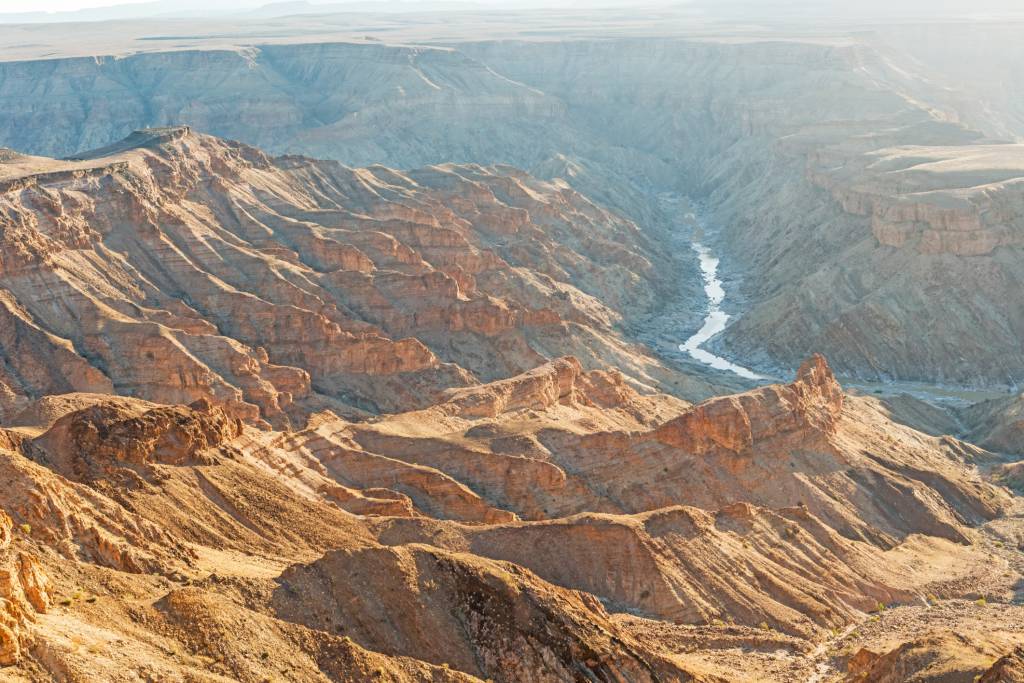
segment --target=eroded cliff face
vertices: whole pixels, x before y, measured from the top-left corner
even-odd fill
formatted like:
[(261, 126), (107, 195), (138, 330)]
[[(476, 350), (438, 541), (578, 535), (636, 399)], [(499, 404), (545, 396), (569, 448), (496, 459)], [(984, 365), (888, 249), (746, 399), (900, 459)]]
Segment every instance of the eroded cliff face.
[(257, 150), (176, 128), (139, 133), (123, 142), (70, 163), (19, 157), (3, 165), (2, 273), (3, 357), (0, 408), (11, 418), (32, 398), (68, 391), (127, 394), (167, 403), (210, 400), (242, 419), (283, 424), (326, 406), (351, 414), (429, 405), (445, 390), (522, 372), (554, 355), (573, 353), (590, 366), (617, 365), (643, 384), (686, 380), (640, 349), (628, 345), (617, 330), (629, 316), (650, 308), (665, 286), (656, 268), (663, 258), (636, 225), (590, 202), (563, 182), (542, 182), (516, 170), (448, 165), (401, 173), (381, 167), (360, 170), (299, 157), (268, 158)]
[(53, 586), (37, 559), (32, 554), (11, 550), (12, 538), (15, 533), (13, 519), (5, 512), (0, 509), (0, 562), (4, 563), (0, 571), (0, 666), (5, 667), (18, 663), (21, 659), (23, 647), (32, 640), (30, 632), (39, 614), (45, 614), (51, 606)]

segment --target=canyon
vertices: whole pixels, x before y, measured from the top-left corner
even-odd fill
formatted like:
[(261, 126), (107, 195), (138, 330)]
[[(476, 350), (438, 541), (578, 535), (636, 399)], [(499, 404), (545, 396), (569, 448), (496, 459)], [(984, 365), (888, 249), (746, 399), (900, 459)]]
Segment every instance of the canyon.
[[(742, 39), (729, 42), (672, 38), (435, 44), (411, 47), (355, 42), (184, 49), (117, 56), (0, 62), (0, 143), (24, 153), (61, 157), (111, 143), (142, 127), (178, 124), (255, 145), (272, 153), (300, 153), (358, 166), (377, 163), (404, 169), (444, 163), (511, 164), (543, 179), (563, 178), (592, 200), (629, 216), (659, 241), (672, 224), (653, 197), (663, 191), (702, 199), (729, 252), (721, 255), (745, 275), (738, 284), (748, 309), (714, 346), (767, 375), (793, 370), (810, 352), (824, 352), (842, 375), (861, 380), (900, 380), (967, 386), (1017, 386), (1024, 375), (1019, 339), (1024, 324), (1010, 294), (1021, 280), (1016, 260), (1003, 256), (1019, 249), (1020, 180), (1024, 166), (1019, 125), (962, 108), (931, 93), (930, 72), (916, 81), (898, 70), (883, 37), (861, 44)], [(943, 287), (948, 304), (940, 311), (926, 299), (931, 288)], [(699, 309), (684, 324), (698, 328)], [(829, 291), (829, 297), (811, 297), (808, 291)]]
[(29, 681), (1012, 681), (1024, 678), (1024, 469), (1021, 459), (1024, 310), (1017, 297), (1024, 279), (1024, 120), (1013, 92), (1021, 73), (1000, 65), (998, 83), (977, 79), (971, 67), (991, 51), (1022, 57), (1013, 22), (962, 32), (941, 22), (866, 30), (681, 21), (678, 7), (627, 21), (617, 12), (337, 14), (0, 26), (0, 595), (0, 680)]

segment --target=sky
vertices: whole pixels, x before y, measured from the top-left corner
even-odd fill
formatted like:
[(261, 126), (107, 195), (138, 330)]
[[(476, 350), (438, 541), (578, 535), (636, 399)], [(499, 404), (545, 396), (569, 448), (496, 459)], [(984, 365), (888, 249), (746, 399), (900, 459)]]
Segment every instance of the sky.
[[(1024, 5), (1024, 0), (671, 0), (680, 4), (708, 5), (712, 7), (731, 8), (741, 7), (762, 9), (766, 7), (792, 10), (797, 7), (812, 8), (812, 14), (847, 13), (851, 7), (859, 7), (861, 11), (886, 14), (906, 9), (929, 15), (937, 15), (952, 11), (956, 13), (989, 10), (1020, 12)], [(179, 10), (200, 10), (204, 13), (253, 8), (283, 0), (0, 0), (0, 15), (33, 12), (64, 12), (105, 7), (121, 6), (132, 15), (149, 5), (149, 15), (157, 6), (160, 12)], [(531, 6), (545, 6), (545, 2), (536, 0), (414, 0), (305, 0), (311, 4), (329, 4), (355, 2), (363, 7), (369, 4), (394, 7), (426, 6), (437, 2), (483, 6), (508, 5)], [(621, 0), (617, 3), (607, 0), (549, 0), (553, 6), (577, 6), (619, 4), (627, 7), (638, 0)], [(661, 4), (658, 0), (640, 0), (646, 5)], [(100, 18), (110, 18), (109, 13), (104, 13)], [(130, 5), (137, 5), (135, 12), (131, 11)]]
[[(107, 11), (93, 18), (110, 18), (121, 12), (136, 15), (142, 13), (152, 14), (154, 10), (164, 14), (183, 11), (204, 13), (216, 13), (243, 9), (248, 10), (271, 4), (295, 2), (303, 2), (314, 5), (340, 5), (351, 4), (361, 9), (370, 4), (393, 9), (437, 5), (447, 6), (464, 4), (474, 6), (527, 5), (544, 6), (544, 0), (0, 0), (0, 14), (57, 13), (110, 8), (124, 8), (113, 12)], [(614, 0), (554, 0), (561, 6), (580, 6), (608, 4)], [(621, 0), (622, 4), (628, 5), (632, 0)], [(685, 3), (690, 0), (678, 0)]]
[[(0, 0), (0, 12), (32, 12), (45, 11), (49, 12), (72, 11), (89, 8), (105, 7), (137, 3), (141, 0)], [(228, 3), (221, 0), (211, 0), (206, 4), (213, 5), (223, 4), (228, 6), (238, 4), (237, 2)], [(263, 4), (255, 2), (244, 4)]]
[(109, 6), (119, 4), (125, 4), (123, 0), (0, 0), (0, 11), (5, 12), (57, 11), (71, 11), (88, 7)]
[[(0, 0), (0, 13), (40, 12), (38, 11), (55, 12), (72, 11), (121, 5), (142, 4), (148, 0)], [(205, 0), (202, 5), (214, 9), (230, 9), (240, 7), (256, 7), (278, 1), (279, 0)], [(307, 0), (313, 4), (322, 4), (330, 0)], [(385, 5), (389, 0), (375, 0)], [(183, 2), (180, 4), (198, 4), (194, 2)]]

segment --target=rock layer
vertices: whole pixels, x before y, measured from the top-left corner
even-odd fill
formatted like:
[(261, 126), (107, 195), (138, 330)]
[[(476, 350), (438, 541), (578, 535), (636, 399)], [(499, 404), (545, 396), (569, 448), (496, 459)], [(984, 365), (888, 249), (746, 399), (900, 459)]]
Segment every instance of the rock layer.
[(383, 168), (357, 169), (296, 157), (270, 159), (255, 149), (174, 128), (142, 132), (72, 163), (21, 159), (0, 166), (7, 180), (0, 247), (0, 313), (10, 322), (0, 340), (0, 406), (10, 418), (33, 397), (70, 391), (125, 393), (163, 402), (213, 401), (241, 419), (287, 424), (325, 406), (353, 414), (430, 404), (445, 390), (526, 371), (553, 353), (576, 352), (589, 365), (621, 364), (638, 382), (688, 381), (620, 337), (623, 310), (649, 307), (657, 278), (649, 255), (654, 250), (635, 225), (593, 204), (562, 183), (544, 183), (512, 169), (444, 166), (403, 174)]

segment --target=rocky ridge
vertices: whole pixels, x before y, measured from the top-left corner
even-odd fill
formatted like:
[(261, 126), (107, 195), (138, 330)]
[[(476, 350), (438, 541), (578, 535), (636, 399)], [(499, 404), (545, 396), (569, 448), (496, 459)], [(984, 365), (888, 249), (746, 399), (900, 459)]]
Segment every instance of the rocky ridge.
[[(165, 676), (193, 675), (201, 669), (242, 681), (266, 678), (359, 680), (377, 670), (397, 680), (517, 680), (543, 670), (550, 680), (573, 680), (581, 669), (599, 680), (734, 680), (730, 649), (783, 648), (795, 668), (830, 634), (860, 623), (877, 605), (960, 598), (984, 585), (995, 600), (1013, 584), (1016, 566), (979, 544), (979, 525), (1008, 514), (1011, 497), (977, 478), (971, 466), (977, 450), (947, 437), (930, 437), (888, 421), (871, 401), (844, 395), (823, 358), (814, 357), (790, 385), (774, 385), (692, 406), (666, 395), (640, 395), (615, 372), (584, 370), (576, 359), (562, 359), (507, 380), (454, 390), (436, 406), (359, 423), (321, 412), (302, 430), (281, 433), (241, 421), (204, 401), (177, 407), (98, 395), (51, 397), (29, 407), (2, 454), (9, 528), (28, 525), (18, 542), (38, 555), (60, 605), (40, 629), (21, 625), (20, 670), (44, 676), (52, 660), (71, 671), (101, 671), (116, 681), (118, 667), (143, 665)], [(114, 639), (141, 644), (133, 655), (106, 651)], [(230, 623), (262, 634), (257, 641), (238, 638)], [(692, 470), (700, 462), (717, 473), (705, 479)], [(62, 639), (61, 631), (76, 633), (83, 646)]]
[[(285, 424), (324, 407), (352, 415), (434, 402), (445, 390), (522, 372), (554, 355), (573, 353), (590, 366), (621, 365), (639, 383), (683, 382), (696, 392), (707, 391), (627, 342), (617, 330), (627, 308), (648, 306), (658, 286), (651, 247), (635, 225), (593, 204), (563, 184), (541, 182), (513, 169), (443, 166), (402, 174), (385, 168), (357, 169), (295, 157), (269, 158), (254, 149), (179, 129), (147, 131), (68, 164), (92, 169), (85, 175), (30, 175), (20, 163), (2, 168), (13, 184), (4, 194), (1, 314), (6, 320), (0, 395), (4, 412), (11, 416), (33, 398), (61, 392), (124, 393), (168, 403), (210, 399), (244, 420)], [(44, 304), (57, 298), (65, 303), (56, 309)]]

